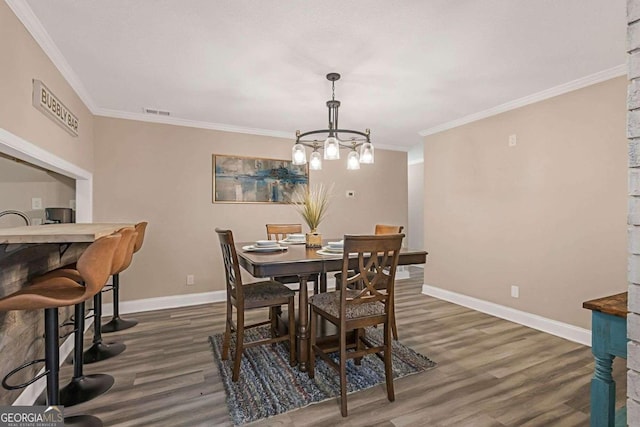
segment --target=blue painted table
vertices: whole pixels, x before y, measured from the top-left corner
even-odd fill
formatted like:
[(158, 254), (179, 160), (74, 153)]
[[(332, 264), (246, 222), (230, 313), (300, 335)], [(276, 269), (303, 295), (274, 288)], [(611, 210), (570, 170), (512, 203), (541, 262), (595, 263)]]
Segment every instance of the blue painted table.
[(595, 360), (595, 371), (591, 382), (590, 401), (591, 410), (590, 415), (590, 427), (612, 427), (616, 426), (615, 411), (615, 383), (612, 377), (612, 365), (614, 357), (627, 358), (627, 328), (626, 324), (627, 306), (627, 292), (584, 302), (583, 307), (592, 310), (592, 350)]

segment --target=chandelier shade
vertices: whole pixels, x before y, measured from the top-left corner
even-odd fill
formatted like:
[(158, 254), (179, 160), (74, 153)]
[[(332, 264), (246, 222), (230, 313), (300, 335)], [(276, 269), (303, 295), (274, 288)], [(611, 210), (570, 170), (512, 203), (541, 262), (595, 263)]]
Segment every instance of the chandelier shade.
[[(307, 164), (306, 149), (311, 147), (312, 151), (309, 161), (311, 170), (322, 170), (322, 160), (340, 160), (340, 149), (351, 149), (347, 158), (347, 169), (352, 170), (360, 169), (360, 164), (374, 164), (374, 147), (370, 140), (370, 130), (361, 131), (346, 129), (340, 129), (338, 125), (338, 112), (341, 102), (335, 99), (335, 82), (341, 78), (339, 73), (329, 73), (326, 77), (332, 84), (332, 99), (327, 102), (329, 124), (328, 128), (304, 132), (296, 131), (296, 141), (292, 149), (292, 164), (297, 165)], [(320, 155), (319, 150), (323, 150), (323, 156)]]

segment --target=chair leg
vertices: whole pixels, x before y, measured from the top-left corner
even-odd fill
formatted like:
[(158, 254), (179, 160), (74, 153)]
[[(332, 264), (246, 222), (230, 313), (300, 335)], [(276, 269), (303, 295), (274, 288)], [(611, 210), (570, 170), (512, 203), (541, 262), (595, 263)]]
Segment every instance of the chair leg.
[[(361, 339), (362, 336), (363, 338), (363, 329), (357, 329), (353, 332), (355, 333), (356, 346), (356, 350), (359, 351), (363, 349), (363, 345), (364, 345)], [(361, 365), (362, 357), (358, 357), (354, 359), (354, 363), (357, 365)]]
[(309, 357), (308, 364), (308, 374), (309, 378), (314, 378), (315, 374), (315, 361), (316, 355), (314, 349), (316, 342), (316, 335), (317, 333), (316, 328), (317, 316), (314, 311), (312, 306), (310, 306), (310, 310), (309, 333), (310, 334), (308, 356)]
[(296, 334), (294, 298), (292, 295), (289, 300), (288, 307), (289, 322), (288, 329), (289, 333), (290, 353), (290, 365), (293, 367), (296, 363)]
[(278, 317), (276, 309), (276, 307), (270, 307), (269, 310), (269, 314), (271, 325), (270, 323), (271, 331), (271, 337), (274, 338), (278, 336)]
[(229, 351), (231, 333), (232, 313), (232, 306), (229, 301), (227, 301), (226, 320), (225, 332), (223, 338), (222, 354), (221, 355), (222, 360), (227, 360)]
[(391, 329), (388, 323), (384, 323), (384, 345), (385, 347), (384, 352), (385, 374), (386, 384), (387, 388), (388, 400), (392, 402), (395, 400), (394, 391), (393, 379), (392, 362), (392, 348), (391, 333)]
[(340, 334), (339, 353), (340, 384), (341, 406), (341, 413), (343, 417), (347, 417), (347, 391), (346, 368), (346, 332), (341, 324), (339, 334)]
[(393, 339), (398, 342), (398, 334), (396, 322), (395, 309), (395, 301), (391, 307), (391, 317), (390, 322), (391, 320), (391, 326), (393, 335)]
[(236, 347), (234, 357), (233, 373), (232, 377), (232, 381), (236, 383), (239, 378), (239, 375), (243, 350), (244, 328), (244, 312), (241, 310), (237, 310)]

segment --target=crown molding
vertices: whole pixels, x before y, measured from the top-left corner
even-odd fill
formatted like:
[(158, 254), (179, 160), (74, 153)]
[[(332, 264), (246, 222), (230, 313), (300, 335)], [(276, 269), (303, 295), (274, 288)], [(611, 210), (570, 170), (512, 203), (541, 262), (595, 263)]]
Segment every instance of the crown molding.
[(428, 136), (466, 124), (486, 118), (544, 100), (579, 89), (617, 77), (619, 77), (627, 74), (627, 65), (623, 64), (618, 66), (556, 86), (546, 90), (523, 97), (474, 114), (470, 115), (423, 130), (419, 132), (419, 136)]
[(96, 107), (94, 102), (79, 78), (68, 63), (26, 1), (20, 0), (4, 0), (7, 4), (22, 23), (44, 52), (49, 58), (60, 72), (64, 78), (89, 110), (95, 114)]
[(158, 116), (142, 113), (136, 113), (100, 108), (94, 114), (98, 116), (163, 124), (205, 129), (265, 136), (284, 138), (294, 140), (296, 135), (292, 132), (286, 132), (266, 129), (243, 127), (239, 126), (186, 119), (174, 117)]

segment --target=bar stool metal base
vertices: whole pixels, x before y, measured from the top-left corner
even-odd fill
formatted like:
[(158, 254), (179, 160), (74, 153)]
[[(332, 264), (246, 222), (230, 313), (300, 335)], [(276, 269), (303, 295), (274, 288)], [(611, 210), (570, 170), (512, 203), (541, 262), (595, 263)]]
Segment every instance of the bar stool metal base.
[(69, 384), (60, 389), (60, 404), (67, 407), (86, 402), (108, 391), (114, 385), (114, 378), (106, 374), (94, 374), (92, 375), (87, 375), (77, 378), (73, 378)]
[(128, 329), (138, 324), (138, 321), (134, 319), (123, 319), (119, 317), (114, 317), (107, 323), (102, 325), (101, 329), (102, 333), (109, 333), (123, 330)]
[(126, 345), (118, 342), (110, 343), (98, 342), (100, 343), (94, 343), (89, 349), (84, 352), (83, 357), (83, 364), (89, 364), (108, 359), (118, 355), (126, 349)]
[(102, 421), (98, 418), (94, 416), (88, 415), (79, 415), (77, 416), (65, 417), (64, 422), (64, 426), (71, 426), (76, 425), (74, 426), (89, 427), (103, 427)]

